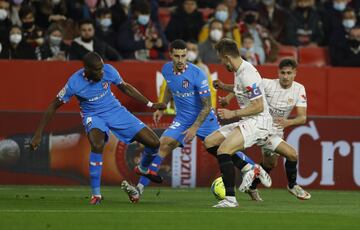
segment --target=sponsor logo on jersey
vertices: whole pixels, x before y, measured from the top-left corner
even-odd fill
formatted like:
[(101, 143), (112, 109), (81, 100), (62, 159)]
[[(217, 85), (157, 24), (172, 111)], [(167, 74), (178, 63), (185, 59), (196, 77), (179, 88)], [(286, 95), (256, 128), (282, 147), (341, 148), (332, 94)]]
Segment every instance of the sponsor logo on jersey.
[(108, 82), (103, 82), (102, 85), (105, 90), (109, 87), (109, 86)]
[(182, 85), (183, 88), (188, 88), (190, 84), (188, 80), (183, 80)]
[(247, 86), (246, 88), (247, 92), (249, 95), (249, 99), (256, 97), (260, 95), (261, 95), (261, 93), (260, 89), (256, 84), (255, 82), (252, 86)]
[(65, 85), (60, 91), (57, 96), (57, 97), (62, 98), (63, 98), (66, 93), (67, 85)]

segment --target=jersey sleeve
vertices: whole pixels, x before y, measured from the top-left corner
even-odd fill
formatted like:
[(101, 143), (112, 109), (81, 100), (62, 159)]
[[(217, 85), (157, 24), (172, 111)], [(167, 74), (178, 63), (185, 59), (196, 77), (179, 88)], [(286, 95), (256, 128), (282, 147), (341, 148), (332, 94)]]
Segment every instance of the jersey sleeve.
[(251, 72), (246, 74), (246, 77), (241, 78), (241, 82), (247, 95), (248, 99), (253, 100), (262, 97), (262, 92), (260, 88), (262, 78), (255, 72)]
[(296, 107), (307, 107), (307, 99), (305, 89), (302, 85), (299, 90), (299, 91), (296, 103)]
[(69, 80), (66, 85), (61, 89), (57, 95), (57, 98), (64, 103), (67, 103), (75, 93), (71, 86), (71, 82)]
[(119, 73), (112, 65), (108, 65), (108, 67), (110, 75), (110, 80), (113, 84), (118, 85), (122, 83), (123, 81), (123, 80)]
[(208, 82), (208, 78), (207, 77), (203, 71), (199, 69), (198, 72), (197, 77), (195, 79), (195, 87), (201, 98), (202, 97), (209, 97), (210, 95), (210, 91)]

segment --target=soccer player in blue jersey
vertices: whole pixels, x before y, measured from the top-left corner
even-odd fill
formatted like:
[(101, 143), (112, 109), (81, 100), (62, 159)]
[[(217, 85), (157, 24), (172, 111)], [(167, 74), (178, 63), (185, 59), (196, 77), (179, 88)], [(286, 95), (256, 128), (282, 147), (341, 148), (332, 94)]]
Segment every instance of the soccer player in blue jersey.
[[(186, 143), (191, 142), (196, 135), (202, 140), (219, 128), (218, 120), (211, 106), (211, 100), (207, 77), (202, 70), (195, 65), (191, 63), (186, 62), (186, 43), (182, 40), (174, 40), (170, 46), (170, 55), (172, 61), (165, 64), (162, 69), (162, 73), (167, 83), (163, 103), (167, 104), (172, 96), (174, 100), (176, 109), (176, 116), (170, 126), (162, 135), (160, 139), (160, 146), (158, 154), (150, 155), (144, 152), (140, 165), (135, 168), (135, 172), (140, 173), (150, 170), (155, 176), (163, 159), (163, 158), (170, 154), (176, 147), (181, 147)], [(255, 176), (259, 176), (261, 169), (261, 181), (269, 186), (271, 185), (271, 180), (268, 174), (258, 165), (254, 166), (254, 162), (241, 152), (233, 156), (234, 165), (241, 168), (248, 164), (253, 165), (247, 168), (246, 171), (257, 172)], [(131, 202), (138, 202), (145, 186), (149, 184), (148, 178), (142, 176), (137, 186), (132, 186), (126, 181), (122, 181), (122, 188), (128, 195)], [(157, 123), (163, 115), (163, 111), (157, 110), (154, 114), (154, 121)], [(206, 150), (215, 157), (217, 153), (217, 147), (215, 146)]]
[[(110, 85), (115, 84), (122, 92), (154, 109), (164, 109), (167, 107), (162, 103), (153, 103), (132, 86), (123, 80), (116, 69), (111, 64), (104, 64), (100, 56), (94, 52), (90, 52), (85, 55), (83, 61), (84, 67), (73, 74), (69, 79), (67, 83), (48, 107), (39, 125), (31, 142), (32, 149), (35, 150), (39, 147), (43, 130), (55, 113), (58, 108), (69, 101), (72, 96), (76, 96), (79, 102), (83, 124), (86, 130), (91, 147), (89, 167), (92, 192), (90, 204), (99, 204), (102, 199), (100, 191), (103, 151), (106, 143), (109, 137), (110, 130), (118, 139), (125, 143), (130, 143), (136, 141), (146, 146), (145, 151), (149, 154), (156, 153), (160, 143), (156, 134), (142, 122), (132, 114), (124, 107), (120, 103), (111, 92)], [(145, 170), (144, 175), (155, 181), (162, 180), (156, 175), (152, 175)]]

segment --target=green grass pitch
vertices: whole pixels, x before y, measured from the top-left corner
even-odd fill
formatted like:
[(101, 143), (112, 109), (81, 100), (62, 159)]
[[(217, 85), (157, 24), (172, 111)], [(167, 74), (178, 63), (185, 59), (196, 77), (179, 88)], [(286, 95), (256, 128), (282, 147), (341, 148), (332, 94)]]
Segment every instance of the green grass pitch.
[(180, 230), (191, 229), (222, 229), (251, 230), (256, 229), (269, 230), (274, 229), (278, 230), (283, 229), (295, 230), (300, 229), (324, 229), (328, 230), (349, 229), (359, 229), (360, 223), (360, 191), (330, 191), (310, 190), (313, 199), (307, 201), (298, 200), (284, 189), (261, 189), (261, 195), (265, 201), (260, 203), (250, 201), (247, 195), (239, 192), (237, 195), (240, 207), (232, 209), (217, 209), (210, 207), (217, 202), (208, 188), (190, 189), (152, 188), (147, 189), (140, 203), (136, 204), (129, 203), (127, 196), (119, 187), (102, 187), (102, 193), (105, 198), (101, 205), (93, 206), (89, 205), (89, 187), (61, 187), (39, 186), (0, 186), (0, 230), (24, 229), (28, 230), (55, 229), (67, 230), (72, 229), (97, 230), (120, 229), (135, 229), (139, 230), (152, 229)]

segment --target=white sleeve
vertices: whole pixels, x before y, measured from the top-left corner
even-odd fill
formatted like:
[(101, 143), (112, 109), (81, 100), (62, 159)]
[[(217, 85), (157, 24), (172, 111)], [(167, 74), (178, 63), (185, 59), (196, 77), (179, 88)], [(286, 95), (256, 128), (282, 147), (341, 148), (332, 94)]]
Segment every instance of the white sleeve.
[(258, 73), (259, 72), (254, 71), (250, 71), (247, 73), (245, 73), (241, 79), (241, 83), (244, 88), (244, 90), (247, 94), (248, 99), (253, 100), (262, 97), (262, 92), (260, 88), (261, 82), (262, 84), (262, 79)]
[(307, 99), (305, 90), (304, 86), (300, 86), (297, 97), (296, 106), (299, 107), (307, 107)]

